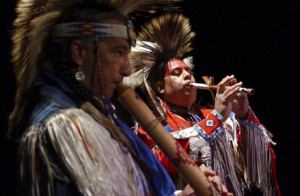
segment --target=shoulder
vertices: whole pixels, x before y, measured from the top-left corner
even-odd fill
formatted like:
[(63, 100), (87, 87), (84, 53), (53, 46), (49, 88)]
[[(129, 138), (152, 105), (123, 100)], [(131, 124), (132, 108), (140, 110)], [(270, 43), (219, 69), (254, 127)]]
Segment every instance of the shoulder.
[(102, 126), (98, 123), (97, 123), (93, 117), (82, 109), (78, 108), (69, 108), (65, 109), (61, 109), (56, 111), (57, 112), (51, 115), (44, 121), (44, 125), (48, 127), (54, 125), (59, 125), (57, 126), (68, 128), (66, 127), (79, 128), (97, 126)]
[(55, 114), (59, 113), (59, 111), (65, 110), (65, 111), (72, 108), (77, 108), (78, 106), (66, 95), (63, 92), (56, 88), (49, 86), (44, 86), (44, 87), (40, 89), (41, 96), (42, 98), (38, 104), (35, 107), (30, 117), (29, 124), (29, 125), (33, 125), (42, 123), (48, 118)]

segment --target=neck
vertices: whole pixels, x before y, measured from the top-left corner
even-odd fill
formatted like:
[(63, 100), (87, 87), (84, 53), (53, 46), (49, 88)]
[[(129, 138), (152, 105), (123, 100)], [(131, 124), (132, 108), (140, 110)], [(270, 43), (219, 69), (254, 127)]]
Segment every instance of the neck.
[(189, 108), (191, 107), (181, 106), (175, 105), (168, 102), (166, 102), (170, 109), (173, 113), (178, 115), (184, 117), (188, 116)]

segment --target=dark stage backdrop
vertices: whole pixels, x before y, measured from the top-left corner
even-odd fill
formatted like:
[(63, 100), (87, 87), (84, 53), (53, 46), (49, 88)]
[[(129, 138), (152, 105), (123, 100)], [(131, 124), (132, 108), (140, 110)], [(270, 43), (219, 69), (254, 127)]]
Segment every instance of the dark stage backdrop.
[[(214, 76), (217, 84), (225, 75), (233, 74), (240, 80), (244, 81), (244, 86), (254, 88), (257, 93), (249, 98), (252, 107), (261, 121), (274, 135), (273, 140), (278, 144), (274, 147), (277, 155), (277, 174), (283, 195), (294, 195), (297, 191), (299, 172), (299, 148), (296, 142), (299, 142), (300, 122), (299, 92), (300, 87), (299, 78), (299, 53), (295, 52), (300, 48), (296, 35), (299, 31), (299, 6), (295, 5), (297, 1), (260, 1), (256, 0), (248, 1), (231, 0), (225, 1), (215, 1), (211, 0), (201, 1), (186, 0), (182, 4), (185, 15), (190, 17), (192, 26), (197, 35), (195, 40), (193, 53), (196, 66), (195, 71), (198, 81), (201, 81), (201, 76), (207, 75)], [(5, 138), (4, 133), (7, 127), (7, 117), (12, 107), (15, 82), (13, 78), (9, 57), (11, 45), (9, 38), (14, 12), (15, 0), (2, 0), (1, 9), (1, 38), (1, 96), (1, 144), (0, 149), (1, 155), (1, 170), (0, 195), (16, 195), (16, 150), (14, 143)]]

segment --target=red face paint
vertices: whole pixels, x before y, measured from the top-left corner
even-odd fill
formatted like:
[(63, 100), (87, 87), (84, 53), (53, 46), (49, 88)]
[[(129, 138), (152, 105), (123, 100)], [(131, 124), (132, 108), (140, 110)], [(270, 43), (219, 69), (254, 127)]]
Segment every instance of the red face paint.
[(170, 75), (179, 76), (185, 71), (186, 71), (191, 74), (192, 73), (191, 69), (186, 63), (179, 59), (172, 59), (167, 63), (166, 70), (164, 76), (165, 77), (172, 76)]

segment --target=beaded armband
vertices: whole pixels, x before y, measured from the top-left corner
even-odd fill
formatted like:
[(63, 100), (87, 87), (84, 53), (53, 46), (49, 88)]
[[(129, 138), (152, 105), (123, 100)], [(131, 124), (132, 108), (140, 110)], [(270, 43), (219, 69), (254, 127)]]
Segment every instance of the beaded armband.
[(223, 118), (217, 111), (213, 110), (206, 118), (197, 124), (192, 127), (204, 138), (204, 139), (210, 143), (211, 142), (225, 129), (222, 126), (222, 120)]
[(248, 124), (256, 125), (258, 126), (260, 125), (260, 121), (259, 120), (256, 116), (252, 109), (249, 107), (249, 111), (248, 118), (243, 121), (243, 123)]
[(273, 136), (273, 134), (268, 130), (267, 130), (265, 126), (261, 124), (259, 120), (256, 116), (253, 110), (249, 107), (249, 114), (247, 119), (243, 121), (242, 120), (242, 124), (247, 125), (245, 126), (250, 126), (255, 127), (259, 129), (269, 138), (270, 138), (270, 140), (269, 141), (273, 143), (275, 145), (276, 143), (271, 140), (271, 139)]

